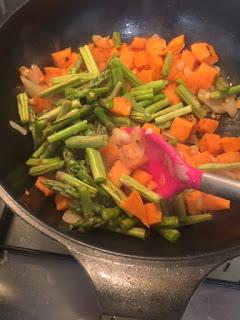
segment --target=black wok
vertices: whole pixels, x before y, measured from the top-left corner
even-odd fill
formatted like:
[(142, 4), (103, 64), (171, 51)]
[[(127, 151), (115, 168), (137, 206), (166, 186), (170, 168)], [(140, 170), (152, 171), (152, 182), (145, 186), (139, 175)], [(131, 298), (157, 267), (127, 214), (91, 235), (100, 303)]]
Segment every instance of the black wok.
[[(158, 237), (142, 241), (103, 231), (97, 231), (84, 234), (71, 233), (61, 221), (61, 217), (55, 212), (51, 203), (45, 200), (38, 191), (32, 188), (33, 181), (27, 177), (24, 163), (32, 151), (31, 139), (20, 135), (9, 127), (8, 121), (16, 118), (15, 89), (19, 82), (17, 70), (19, 66), (34, 63), (43, 65), (49, 62), (49, 54), (53, 51), (70, 45), (75, 46), (88, 42), (92, 34), (108, 35), (117, 29), (126, 40), (136, 34), (149, 35), (157, 32), (167, 39), (184, 32), (189, 43), (196, 41), (208, 41), (216, 47), (222, 58), (222, 66), (226, 76), (230, 76), (233, 81), (240, 82), (240, 33), (239, 22), (240, 2), (236, 0), (223, 1), (217, 0), (202, 1), (180, 0), (149, 0), (115, 1), (103, 0), (81, 1), (73, 0), (25, 1), (19, 0), (19, 4), (25, 4), (10, 17), (6, 17), (0, 29), (0, 67), (1, 73), (0, 96), (1, 113), (0, 122), (1, 151), (0, 162), (0, 195), (10, 208), (28, 222), (46, 234), (67, 246), (88, 271), (97, 289), (104, 313), (148, 319), (179, 319), (193, 291), (204, 276), (216, 265), (239, 254), (240, 250), (240, 222), (239, 205), (234, 204), (230, 213), (220, 213), (215, 215), (213, 221), (187, 228), (176, 245), (172, 245)], [(239, 135), (240, 115), (232, 120), (223, 118), (220, 130), (225, 134)], [(24, 191), (27, 187), (30, 191), (30, 196), (25, 196)], [(11, 1), (7, 0), (7, 4), (11, 6)]]

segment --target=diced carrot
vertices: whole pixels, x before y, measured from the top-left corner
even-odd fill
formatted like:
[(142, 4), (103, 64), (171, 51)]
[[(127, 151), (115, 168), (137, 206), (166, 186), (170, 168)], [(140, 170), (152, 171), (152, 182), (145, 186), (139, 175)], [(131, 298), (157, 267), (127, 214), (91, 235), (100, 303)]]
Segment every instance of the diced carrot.
[(132, 143), (122, 146), (119, 153), (119, 158), (129, 169), (133, 170), (138, 168), (145, 164), (148, 160), (148, 159), (145, 153), (143, 153), (143, 151), (142, 146), (139, 146), (139, 144), (135, 142), (132, 142)]
[(185, 46), (185, 36), (182, 34), (178, 36), (170, 41), (167, 47), (167, 50), (173, 52), (175, 54), (177, 54), (181, 52)]
[(194, 93), (196, 93), (199, 89), (199, 76), (197, 72), (198, 71), (193, 71), (187, 68), (185, 68), (183, 78), (188, 88)]
[(220, 144), (224, 152), (228, 152), (232, 151), (233, 152), (240, 151), (240, 138), (236, 137), (225, 137), (221, 138)]
[(57, 194), (55, 197), (55, 202), (57, 211), (64, 211), (68, 209), (69, 207), (69, 199), (66, 197), (60, 194)]
[(180, 154), (180, 155), (185, 162), (190, 166), (193, 167), (197, 167), (197, 164), (196, 163), (190, 154), (187, 152), (182, 151)]
[(120, 52), (120, 58), (123, 64), (127, 66), (128, 68), (132, 68), (135, 52), (131, 51), (127, 45), (122, 45)]
[(144, 224), (148, 226), (148, 223), (146, 217), (146, 213), (142, 199), (140, 195), (137, 191), (132, 191), (128, 198), (122, 201), (121, 202), (121, 207), (131, 214), (136, 217)]
[(199, 88), (205, 89), (209, 89), (213, 84), (216, 78), (219, 74), (219, 70), (218, 70), (214, 67), (207, 64), (208, 63), (203, 62), (199, 67), (196, 72), (199, 78)]
[(184, 192), (184, 198), (187, 208), (188, 211), (190, 215), (200, 214), (203, 209), (203, 199), (202, 192), (193, 190), (195, 191), (192, 191)]
[(146, 55), (147, 55), (148, 63), (151, 69), (154, 70), (159, 70), (159, 73), (162, 67), (164, 62), (163, 63), (163, 59), (162, 56), (159, 55), (153, 52), (147, 52)]
[(196, 59), (201, 62), (206, 61), (210, 56), (210, 51), (209, 51), (207, 43), (195, 43), (191, 45), (191, 50)]
[(191, 150), (189, 146), (185, 145), (186, 144), (177, 143), (176, 148), (178, 152), (180, 152), (184, 151), (189, 153), (190, 155)]
[(170, 134), (175, 137), (175, 138), (181, 142), (185, 142), (191, 134), (194, 127), (194, 123), (192, 123), (192, 122), (180, 117), (176, 117), (173, 122), (170, 129)]
[(222, 148), (220, 143), (221, 141), (221, 140), (220, 136), (216, 134), (211, 134), (207, 133), (203, 135), (203, 136), (200, 140), (199, 146), (201, 152), (207, 151), (214, 156), (219, 154), (222, 152)]
[(53, 53), (52, 52), (52, 57), (56, 66), (60, 68), (68, 68), (70, 65), (72, 61), (71, 59), (72, 55), (72, 51), (71, 48), (69, 48)]
[(144, 51), (138, 51), (137, 53), (136, 51), (133, 61), (134, 66), (139, 69), (140, 68), (146, 68), (148, 64), (147, 55), (146, 57), (146, 52)]
[(99, 35), (93, 35), (92, 38), (94, 44), (98, 47), (104, 49), (110, 49), (112, 48), (114, 44), (113, 45), (113, 41), (109, 36), (107, 37), (103, 37)]
[(52, 108), (53, 106), (53, 104), (51, 100), (47, 98), (33, 97), (32, 102), (33, 105), (36, 112), (39, 113), (47, 110)]
[(72, 52), (71, 57), (71, 62), (67, 69), (70, 69), (75, 66), (76, 62), (79, 60), (80, 56), (81, 55), (75, 52)]
[(191, 69), (189, 70), (193, 70), (196, 64), (196, 59), (192, 52), (191, 51), (186, 49), (187, 50), (183, 50), (181, 57), (184, 62), (184, 65), (185, 67)]
[(193, 161), (198, 165), (204, 165), (202, 164), (212, 163), (214, 159), (212, 155), (207, 151), (201, 153), (200, 152), (192, 157)]
[(113, 106), (111, 110), (111, 112), (117, 115), (127, 117), (129, 116), (132, 108), (132, 102), (127, 99), (123, 97), (115, 97), (113, 100)]
[(133, 42), (132, 40), (131, 47), (132, 49), (136, 49), (141, 50), (145, 48), (146, 40), (146, 38), (140, 37), (134, 37)]
[(230, 208), (231, 201), (230, 203), (230, 201), (223, 198), (222, 198), (215, 196), (209, 194), (203, 193), (203, 209), (206, 210), (226, 210)]
[(153, 225), (161, 222), (162, 218), (162, 213), (160, 209), (156, 204), (152, 203), (148, 203), (144, 205), (145, 210), (146, 214), (146, 218), (148, 225)]
[(147, 186), (147, 185), (151, 180), (152, 182), (152, 177), (149, 173), (144, 170), (140, 169), (136, 169), (136, 171), (135, 169), (131, 176), (137, 181), (145, 186)]
[(151, 129), (154, 134), (160, 134), (161, 131), (160, 128), (155, 125), (151, 123), (146, 123), (141, 127), (146, 130)]
[(148, 39), (147, 38), (146, 45), (146, 50), (151, 53), (159, 55), (164, 55), (166, 53), (166, 49), (167, 45), (166, 46), (166, 41), (158, 36), (154, 36)]
[(214, 47), (209, 44), (208, 43), (208, 48), (210, 53), (210, 57), (206, 59), (206, 61), (205, 62), (211, 65), (213, 65), (217, 63), (218, 61), (219, 63), (219, 58), (214, 48)]
[(199, 131), (203, 132), (204, 133), (214, 133), (218, 127), (219, 125), (219, 121), (212, 119), (202, 118), (204, 119), (200, 119), (198, 123), (198, 127)]
[(107, 49), (105, 49), (97, 47), (93, 47), (91, 50), (91, 52), (93, 56), (93, 57), (97, 64), (102, 63), (106, 63), (109, 59), (111, 55), (111, 50)]
[(107, 146), (101, 148), (100, 151), (101, 154), (103, 158), (104, 162), (104, 163), (107, 167), (111, 167), (114, 163), (115, 161), (119, 159), (119, 151), (118, 147), (114, 144), (112, 143), (108, 143)]
[(47, 187), (42, 183), (42, 180), (47, 179), (43, 176), (39, 176), (36, 181), (35, 183), (35, 187), (41, 191), (42, 192), (43, 192), (46, 197), (48, 197), (52, 195), (53, 193), (53, 191)]
[(121, 185), (120, 179), (122, 175), (128, 175), (132, 172), (119, 160), (117, 160), (112, 167), (108, 174), (108, 178), (110, 179), (115, 186), (120, 187), (121, 187), (122, 183)]
[(177, 104), (181, 102), (181, 98), (178, 95), (176, 91), (176, 84), (170, 84), (164, 91), (164, 92), (168, 99), (171, 105)]
[(58, 68), (52, 67), (46, 67), (44, 68), (45, 76), (45, 80), (48, 85), (51, 85), (52, 83), (52, 78), (64, 75), (65, 73), (66, 75), (66, 71), (67, 70)]
[(219, 61), (219, 58), (213, 46), (207, 43), (196, 43), (191, 46), (191, 48), (192, 52), (196, 59), (201, 62), (205, 62), (211, 65), (213, 65)]
[(236, 152), (230, 151), (232, 152), (227, 152), (217, 156), (217, 162), (223, 163), (227, 163), (240, 162), (240, 152)]
[(154, 80), (154, 71), (152, 70), (141, 70), (141, 71), (137, 73), (137, 77), (140, 78), (138, 79), (144, 83), (146, 83), (150, 82)]
[(147, 188), (150, 188), (148, 189), (153, 190), (157, 188), (158, 186), (156, 182), (152, 180), (153, 181), (151, 181), (147, 184)]

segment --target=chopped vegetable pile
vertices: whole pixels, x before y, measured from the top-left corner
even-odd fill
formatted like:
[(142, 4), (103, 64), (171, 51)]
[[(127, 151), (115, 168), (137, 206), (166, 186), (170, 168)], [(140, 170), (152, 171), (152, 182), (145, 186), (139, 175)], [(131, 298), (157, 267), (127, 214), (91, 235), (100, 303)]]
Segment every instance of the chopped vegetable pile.
[(135, 37), (130, 44), (122, 43), (120, 34), (115, 31), (111, 37), (93, 36), (90, 44), (82, 46), (77, 53), (70, 48), (52, 53), (52, 65), (41, 69), (37, 65), (33, 65), (29, 68), (24, 66), (19, 69), (23, 90), (17, 96), (18, 109), (21, 125), (11, 122), (13, 128), (25, 134), (26, 128), (32, 133), (34, 147), (34, 152), (26, 162), (31, 176), (38, 176), (35, 185), (46, 197), (55, 197), (56, 209), (62, 214), (62, 218), (73, 230), (84, 231), (100, 228), (144, 239), (151, 233), (157, 233), (173, 244), (180, 236), (179, 228), (209, 220), (213, 217), (209, 211), (230, 209), (230, 201), (194, 190), (187, 190), (173, 199), (163, 199), (154, 191), (158, 185), (146, 169), (147, 158), (140, 128), (160, 135), (176, 148), (182, 158), (191, 166), (208, 171), (212, 171), (238, 179), (240, 178), (240, 137), (222, 137), (216, 133), (219, 123), (219, 114), (227, 113), (231, 117), (235, 116), (240, 105), (239, 97), (240, 85), (229, 86), (222, 77), (220, 68), (216, 65), (220, 59), (212, 45), (205, 43), (193, 43), (189, 49), (185, 48), (185, 38), (182, 34), (168, 42), (156, 34), (149, 38)]

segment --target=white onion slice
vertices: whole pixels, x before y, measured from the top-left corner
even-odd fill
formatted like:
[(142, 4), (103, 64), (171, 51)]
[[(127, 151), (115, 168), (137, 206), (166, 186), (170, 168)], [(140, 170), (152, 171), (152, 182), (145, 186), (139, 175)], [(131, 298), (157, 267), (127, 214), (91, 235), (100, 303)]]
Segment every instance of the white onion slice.
[(17, 131), (23, 135), (27, 135), (27, 130), (15, 122), (10, 120), (9, 123), (9, 124), (13, 129)]
[(25, 89), (30, 96), (32, 97), (39, 96), (40, 94), (44, 89), (44, 87), (34, 83), (26, 78), (27, 77), (21, 76), (20, 77), (20, 78), (23, 84)]
[(78, 215), (70, 210), (66, 210), (68, 211), (65, 211), (62, 217), (62, 220), (66, 223), (70, 224), (74, 224), (78, 222), (80, 218)]

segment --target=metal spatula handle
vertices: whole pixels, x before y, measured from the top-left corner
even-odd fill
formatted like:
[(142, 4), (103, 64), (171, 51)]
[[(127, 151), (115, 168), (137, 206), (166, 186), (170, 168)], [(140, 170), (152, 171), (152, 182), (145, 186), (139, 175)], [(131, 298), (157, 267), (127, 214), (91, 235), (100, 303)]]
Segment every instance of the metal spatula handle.
[(231, 200), (236, 201), (240, 201), (240, 180), (236, 180), (229, 178), (211, 174), (209, 173), (204, 173), (202, 176), (200, 190), (207, 193), (211, 194)]

